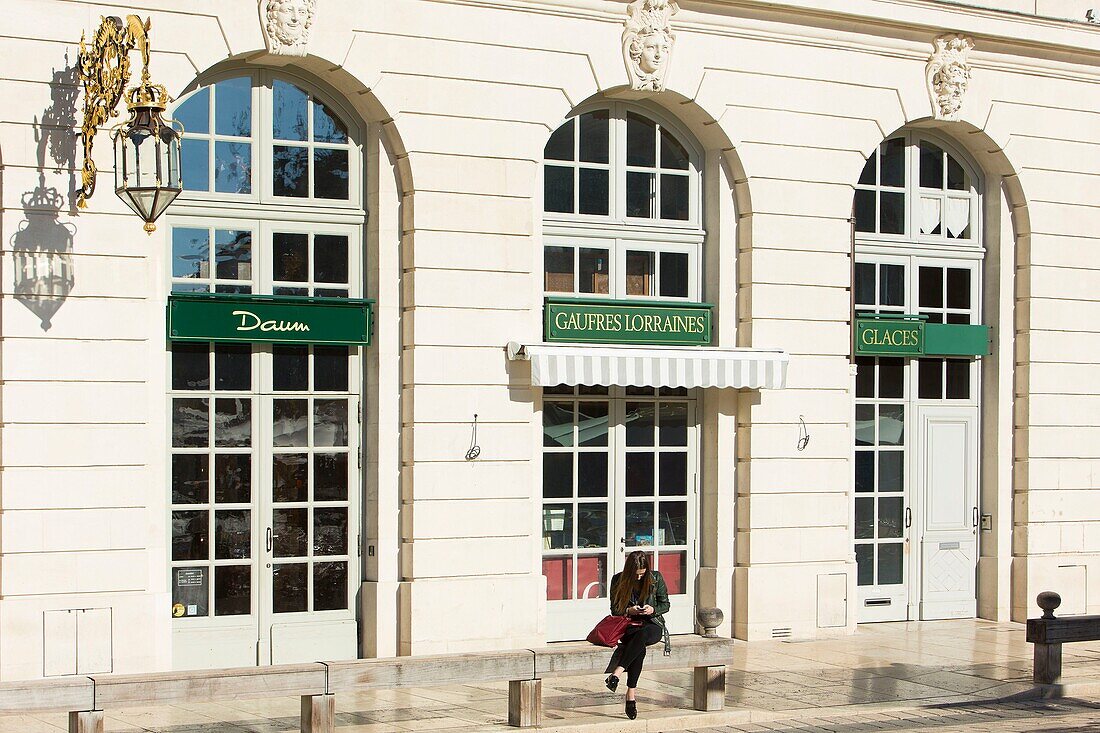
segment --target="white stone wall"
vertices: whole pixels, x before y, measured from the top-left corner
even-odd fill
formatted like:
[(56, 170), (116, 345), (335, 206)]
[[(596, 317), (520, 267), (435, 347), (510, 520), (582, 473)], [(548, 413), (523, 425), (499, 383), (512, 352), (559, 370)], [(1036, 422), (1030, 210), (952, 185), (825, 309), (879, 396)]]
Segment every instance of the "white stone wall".
[[(998, 388), (986, 391), (983, 511), (996, 506), (993, 537), (983, 536), (983, 615), (1026, 617), (1039, 590), (1060, 590), (1069, 610), (1100, 612), (1100, 549), (1100, 342), (1099, 269), (1091, 253), (1100, 225), (1094, 181), (1100, 170), (1100, 35), (1086, 25), (958, 6), (803, 0), (815, 16), (769, 7), (693, 6), (674, 18), (677, 37), (667, 91), (651, 98), (687, 125), (707, 152), (707, 299), (719, 303), (719, 343), (783, 348), (792, 354), (787, 391), (705, 397), (704, 456), (701, 598), (725, 608), (732, 633), (754, 639), (788, 627), (796, 637), (849, 632), (855, 620), (851, 529), (849, 321), (852, 186), (867, 155), (887, 134), (932, 115), (923, 74), (933, 37), (952, 30), (978, 37), (963, 121), (939, 126), (985, 166), (990, 213), (986, 244), (998, 250)], [(458, 2), (321, 0), (308, 59), (266, 57), (255, 4), (150, 0), (139, 9), (153, 18), (153, 75), (176, 95), (216, 64), (295, 63), (342, 92), (368, 124), (369, 293), (380, 301), (369, 389), (366, 544), (375, 544), (363, 596), (363, 649), (381, 655), (515, 647), (542, 643), (545, 608), (538, 539), (539, 415), (525, 366), (505, 363), (503, 343), (541, 338), (540, 157), (546, 138), (576, 105), (598, 94), (620, 95), (628, 82), (618, 42), (626, 5), (616, 0)], [(0, 236), (2, 279), (0, 374), (0, 679), (42, 675), (44, 611), (113, 608), (115, 672), (167, 668), (172, 664), (168, 613), (164, 314), (167, 243), (162, 230), (148, 238), (112, 194), (108, 138), (96, 139), (101, 187), (85, 212), (73, 209), (79, 104), (71, 68), (81, 32), (92, 33), (104, 8), (90, 3), (12, 0), (0, 51), (13, 62), (0, 83)], [(63, 301), (20, 298), (34, 272), (58, 275)], [(475, 412), (482, 457), (465, 461)], [(800, 414), (813, 435), (807, 451), (796, 452)]]

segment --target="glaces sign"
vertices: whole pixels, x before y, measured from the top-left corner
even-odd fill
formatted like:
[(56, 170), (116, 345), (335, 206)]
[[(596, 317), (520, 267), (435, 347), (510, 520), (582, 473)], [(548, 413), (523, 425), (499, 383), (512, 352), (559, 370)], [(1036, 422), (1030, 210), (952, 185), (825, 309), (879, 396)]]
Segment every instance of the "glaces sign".
[(294, 296), (258, 296), (199, 293), (171, 294), (168, 305), (168, 338), (174, 341), (295, 343), (349, 345), (369, 344), (372, 327), (372, 301), (357, 299), (300, 297)]
[(545, 308), (545, 341), (550, 342), (570, 342), (628, 344), (706, 345), (711, 342), (711, 305), (703, 303), (644, 301), (616, 301), (593, 299), (547, 298)]
[(911, 356), (918, 356), (923, 353), (924, 331), (924, 322), (917, 320), (907, 321), (867, 320), (859, 319), (856, 324), (856, 353), (866, 355)]

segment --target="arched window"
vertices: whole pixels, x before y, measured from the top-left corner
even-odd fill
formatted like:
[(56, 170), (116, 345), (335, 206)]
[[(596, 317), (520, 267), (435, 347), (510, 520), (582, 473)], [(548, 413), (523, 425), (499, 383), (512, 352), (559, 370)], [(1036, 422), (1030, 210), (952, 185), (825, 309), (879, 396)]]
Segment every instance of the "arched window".
[[(312, 658), (311, 644), (272, 632), (289, 621), (330, 624), (316, 638), (329, 654), (356, 655), (354, 598), (361, 580), (355, 551), (362, 481), (357, 428), (363, 382), (360, 347), (347, 345), (177, 342), (171, 344), (169, 385), (171, 541), (170, 566), (177, 665), (218, 666)], [(352, 299), (363, 296), (363, 195), (360, 133), (349, 114), (306, 80), (262, 71), (219, 77), (182, 98), (173, 114), (185, 127), (182, 167), (185, 190), (168, 216), (172, 251), (169, 279), (172, 293), (207, 293), (242, 296), (291, 296), (290, 307), (320, 298)], [(202, 635), (217, 630), (224, 634), (215, 645)]]
[(982, 321), (981, 304), (983, 258), (979, 175), (976, 168), (946, 140), (912, 130), (884, 141), (868, 159), (855, 188), (854, 211), (856, 233), (853, 296), (857, 332), (875, 322), (889, 335), (891, 323), (918, 337), (882, 342), (873, 330), (869, 349), (857, 342), (854, 446), (855, 546), (860, 622), (970, 617), (975, 613), (979, 456), (980, 361), (961, 345)]
[(701, 252), (703, 239), (700, 198), (700, 156), (677, 126), (654, 112), (637, 110), (622, 104), (613, 104), (581, 112), (554, 131), (544, 149), (544, 288), (547, 293), (604, 296), (615, 298), (677, 298), (697, 300), (701, 297)]

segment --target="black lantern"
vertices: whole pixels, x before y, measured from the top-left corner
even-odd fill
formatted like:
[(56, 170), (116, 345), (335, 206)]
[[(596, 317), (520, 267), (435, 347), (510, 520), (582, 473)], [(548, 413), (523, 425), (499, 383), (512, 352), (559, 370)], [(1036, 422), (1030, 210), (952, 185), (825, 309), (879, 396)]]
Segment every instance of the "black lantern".
[(141, 85), (130, 90), (130, 119), (112, 132), (114, 142), (116, 193), (129, 208), (145, 221), (144, 230), (151, 234), (155, 229), (155, 222), (182, 191), (181, 164), (181, 148), (182, 126), (174, 120), (165, 120), (162, 115), (167, 105), (168, 96), (163, 86), (149, 84), (146, 70)]

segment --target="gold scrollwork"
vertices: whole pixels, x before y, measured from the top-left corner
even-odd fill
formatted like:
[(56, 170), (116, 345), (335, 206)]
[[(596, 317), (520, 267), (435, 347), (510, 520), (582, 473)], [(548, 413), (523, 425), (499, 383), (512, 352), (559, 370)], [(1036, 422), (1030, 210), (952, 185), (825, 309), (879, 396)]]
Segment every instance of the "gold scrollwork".
[(86, 208), (86, 200), (94, 194), (97, 168), (91, 155), (96, 130), (118, 115), (116, 107), (130, 78), (129, 52), (139, 47), (145, 63), (143, 82), (148, 82), (148, 35), (151, 25), (150, 20), (142, 21), (137, 15), (128, 15), (125, 23), (117, 16), (101, 17), (101, 23), (94, 35), (90, 47), (82, 34), (79, 53), (79, 68), (85, 91), (84, 112), (81, 134), (84, 157), (78, 203), (79, 208)]

